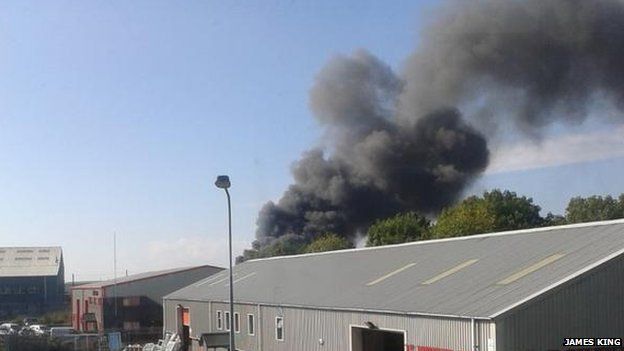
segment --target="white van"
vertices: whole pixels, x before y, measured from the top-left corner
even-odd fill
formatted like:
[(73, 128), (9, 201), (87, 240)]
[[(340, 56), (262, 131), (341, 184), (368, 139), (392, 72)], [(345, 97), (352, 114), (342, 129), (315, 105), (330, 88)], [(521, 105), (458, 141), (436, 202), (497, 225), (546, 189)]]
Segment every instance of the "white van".
[(70, 335), (77, 333), (76, 332), (73, 328), (69, 327), (51, 327), (50, 330), (50, 336), (58, 338)]

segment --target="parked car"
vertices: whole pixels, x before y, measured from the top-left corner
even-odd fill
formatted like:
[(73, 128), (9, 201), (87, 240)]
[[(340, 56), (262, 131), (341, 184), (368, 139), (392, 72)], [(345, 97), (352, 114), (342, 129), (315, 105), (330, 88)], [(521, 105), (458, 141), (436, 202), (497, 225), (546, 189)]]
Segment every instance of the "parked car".
[(29, 326), (34, 324), (38, 324), (38, 319), (36, 318), (31, 317), (27, 317), (23, 319), (23, 325), (25, 326)]
[(32, 332), (33, 335), (38, 336), (42, 336), (49, 335), (49, 330), (47, 326), (40, 324), (32, 324), (34, 325), (30, 325), (29, 328)]
[(34, 336), (35, 334), (33, 330), (28, 326), (21, 326), (18, 332), (19, 337), (20, 336)]
[(51, 327), (49, 330), (50, 333), (50, 337), (55, 338), (62, 338), (62, 337), (71, 335), (76, 334), (76, 332), (73, 328), (69, 327)]
[(13, 323), (2, 323), (4, 324), (0, 324), (0, 335), (12, 335), (17, 334), (20, 329), (20, 325)]

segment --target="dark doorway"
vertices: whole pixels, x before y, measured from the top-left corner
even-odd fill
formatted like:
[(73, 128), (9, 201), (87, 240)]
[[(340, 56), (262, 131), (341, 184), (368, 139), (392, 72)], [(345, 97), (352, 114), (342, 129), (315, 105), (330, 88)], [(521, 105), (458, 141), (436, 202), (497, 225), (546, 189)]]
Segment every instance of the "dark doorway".
[(351, 334), (352, 340), (351, 351), (404, 351), (405, 337), (403, 332), (378, 329), (373, 329), (362, 327), (352, 327)]

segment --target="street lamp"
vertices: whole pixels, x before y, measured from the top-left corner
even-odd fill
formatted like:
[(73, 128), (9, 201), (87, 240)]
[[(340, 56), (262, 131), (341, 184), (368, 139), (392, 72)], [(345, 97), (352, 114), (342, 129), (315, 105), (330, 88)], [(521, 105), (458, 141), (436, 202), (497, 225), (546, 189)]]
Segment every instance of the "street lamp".
[(228, 210), (228, 220), (229, 242), (229, 293), (230, 297), (229, 301), (230, 309), (230, 318), (229, 322), (230, 330), (229, 337), (230, 335), (230, 351), (235, 351), (234, 328), (234, 317), (233, 294), (233, 283), (232, 260), (232, 240), (231, 217), (231, 202), (230, 195), (228, 189), (231, 185), (228, 175), (220, 175), (215, 182), (215, 185), (219, 188), (224, 189), (227, 196)]

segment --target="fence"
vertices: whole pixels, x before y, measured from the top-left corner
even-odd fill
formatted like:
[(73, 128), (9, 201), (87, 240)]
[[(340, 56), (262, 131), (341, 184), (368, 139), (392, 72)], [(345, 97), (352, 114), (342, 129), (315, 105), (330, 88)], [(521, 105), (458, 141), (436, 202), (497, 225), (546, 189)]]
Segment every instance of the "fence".
[(102, 337), (95, 334), (83, 334), (81, 335), (75, 335), (59, 338), (55, 338), (31, 336), (17, 336), (19, 335), (4, 336), (0, 342), (0, 350), (5, 351), (108, 351), (108, 347), (103, 347), (101, 341)]
[[(0, 336), (0, 351), (109, 351), (107, 334), (75, 334), (54, 338), (39, 336), (30, 336), (6, 335)], [(144, 329), (133, 331), (125, 331), (121, 332), (121, 340), (124, 345), (155, 343), (162, 338), (162, 328), (144, 328)]]
[(138, 330), (130, 331), (121, 331), (122, 340), (124, 344), (137, 344), (154, 343), (162, 338), (162, 327), (156, 327), (152, 328), (143, 328)]

